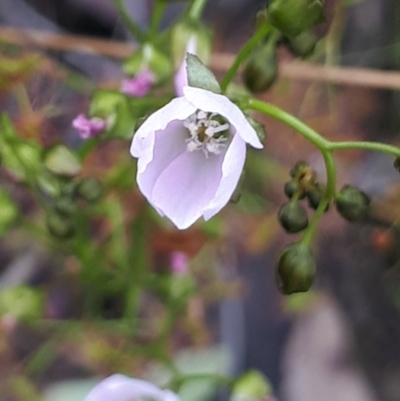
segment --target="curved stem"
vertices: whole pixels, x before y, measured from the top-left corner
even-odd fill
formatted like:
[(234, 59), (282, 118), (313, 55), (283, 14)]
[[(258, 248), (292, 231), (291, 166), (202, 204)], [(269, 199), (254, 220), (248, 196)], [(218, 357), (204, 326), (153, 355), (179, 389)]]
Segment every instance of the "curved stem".
[(116, 8), (122, 20), (132, 35), (136, 38), (139, 43), (144, 43), (147, 37), (147, 35), (143, 31), (134, 21), (129, 14), (127, 10), (123, 1), (124, 0), (113, 0), (114, 5)]
[(323, 138), (323, 137), (310, 127), (297, 118), (290, 114), (271, 104), (267, 103), (251, 98), (243, 103), (242, 106), (243, 108), (261, 112), (274, 118), (282, 122), (295, 130), (300, 134), (306, 139), (312, 143), (322, 151), (326, 151), (331, 147), (331, 142)]
[(341, 142), (331, 142), (327, 148), (332, 151), (343, 150), (362, 150), (377, 151), (385, 153), (392, 155), (396, 157), (400, 157), (400, 148), (395, 146), (381, 143), (374, 142), (356, 141), (345, 141)]
[(247, 42), (240, 51), (237, 56), (234, 62), (228, 70), (223, 78), (221, 82), (221, 89), (224, 94), (228, 86), (233, 79), (242, 62), (246, 59), (251, 52), (267, 34), (271, 31), (271, 27), (269, 24), (265, 23), (258, 28), (253, 35)]
[(333, 158), (332, 152), (328, 151), (322, 151), (323, 158), (325, 163), (327, 180), (325, 192), (323, 197), (308, 227), (304, 233), (301, 242), (306, 245), (309, 246), (313, 238), (320, 219), (323, 215), (327, 207), (330, 202), (334, 197), (336, 188), (336, 169), (335, 162)]
[(188, 11), (188, 17), (193, 19), (196, 20), (200, 19), (201, 16), (205, 6), (208, 0), (194, 0), (191, 5)]

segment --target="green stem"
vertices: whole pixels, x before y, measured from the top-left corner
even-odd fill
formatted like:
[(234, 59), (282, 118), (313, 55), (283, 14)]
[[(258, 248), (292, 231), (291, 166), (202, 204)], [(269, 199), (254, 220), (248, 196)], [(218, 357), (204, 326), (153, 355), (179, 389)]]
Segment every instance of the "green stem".
[(234, 62), (228, 70), (223, 78), (221, 82), (221, 89), (224, 94), (228, 86), (233, 79), (240, 66), (244, 60), (248, 57), (251, 52), (260, 42), (271, 30), (271, 26), (268, 24), (263, 24), (257, 29), (253, 35), (247, 42), (240, 51), (237, 56)]
[(261, 112), (274, 118), (282, 122), (292, 128), (310, 142), (312, 143), (322, 151), (327, 151), (332, 143), (323, 138), (323, 137), (310, 127), (297, 118), (290, 114), (271, 104), (267, 103), (254, 99), (249, 99), (242, 104), (243, 108)]
[(345, 141), (341, 142), (331, 142), (327, 148), (332, 151), (345, 150), (355, 150), (376, 151), (392, 155), (396, 157), (400, 157), (400, 148), (395, 146), (381, 143), (374, 142), (356, 141)]
[(152, 11), (152, 15), (150, 25), (149, 34), (152, 39), (156, 36), (159, 25), (165, 10), (166, 5), (166, 1), (164, 0), (156, 0)]
[(320, 219), (325, 212), (326, 208), (334, 197), (336, 188), (336, 169), (335, 162), (333, 158), (332, 152), (324, 150), (322, 152), (325, 164), (327, 180), (325, 192), (323, 197), (308, 227), (304, 233), (301, 242), (306, 245), (309, 246), (313, 238)]
[(195, 20), (199, 20), (200, 19), (204, 9), (208, 0), (194, 0), (191, 5), (188, 11), (188, 17)]
[(123, 1), (124, 0), (113, 0), (114, 5), (116, 8), (122, 20), (130, 32), (138, 41), (141, 44), (145, 42), (147, 38), (147, 36), (143, 31), (134, 21), (131, 17), (127, 10)]

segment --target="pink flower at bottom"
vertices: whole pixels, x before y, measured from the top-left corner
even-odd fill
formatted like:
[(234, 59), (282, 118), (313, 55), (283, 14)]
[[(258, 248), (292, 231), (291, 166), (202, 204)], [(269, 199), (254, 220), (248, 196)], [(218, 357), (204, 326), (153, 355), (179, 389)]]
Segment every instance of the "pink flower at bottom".
[(149, 69), (145, 69), (132, 78), (124, 79), (121, 84), (121, 89), (120, 87), (121, 92), (129, 96), (136, 97), (142, 97), (146, 95), (150, 90), (155, 80), (154, 75)]
[(156, 401), (180, 401), (179, 397), (174, 393), (172, 391), (160, 389), (151, 383), (146, 381), (127, 377), (120, 374), (114, 374), (101, 382), (93, 388), (83, 401), (134, 401), (147, 400), (145, 399)]
[(80, 114), (73, 120), (72, 125), (78, 132), (79, 136), (83, 139), (87, 139), (91, 138), (95, 136), (106, 128), (106, 121), (98, 117), (88, 118), (84, 114)]
[(150, 116), (139, 128), (134, 136), (131, 147), (131, 154), (138, 159), (137, 182), (142, 193), (161, 216), (166, 216), (180, 229), (186, 229), (202, 216), (206, 221), (219, 212), (229, 201), (237, 185), (244, 166), (247, 143), (256, 148), (263, 147), (255, 131), (239, 108), (225, 96), (202, 89), (188, 86), (183, 89), (184, 96), (176, 98)]

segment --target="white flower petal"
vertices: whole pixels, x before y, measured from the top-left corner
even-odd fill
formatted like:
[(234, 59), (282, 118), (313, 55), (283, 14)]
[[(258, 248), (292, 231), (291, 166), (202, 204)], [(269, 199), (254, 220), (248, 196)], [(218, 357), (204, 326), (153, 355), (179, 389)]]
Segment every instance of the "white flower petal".
[(152, 202), (180, 229), (185, 229), (194, 223), (197, 219), (201, 217), (208, 204), (210, 203), (216, 192), (220, 182), (222, 174), (222, 165), (224, 157), (223, 153), (219, 155), (211, 155), (207, 159), (201, 151), (190, 152), (186, 151), (173, 160), (167, 168), (161, 173), (154, 186), (151, 198)]
[(233, 193), (236, 188), (244, 166), (246, 155), (246, 144), (240, 135), (234, 135), (234, 136), (225, 155), (222, 167), (222, 177), (217, 190), (213, 198), (207, 207), (204, 213), (204, 219), (208, 220), (220, 211), (229, 201)]
[(138, 170), (142, 172), (153, 158), (154, 134), (156, 131), (165, 129), (169, 122), (176, 120), (184, 120), (196, 111), (196, 107), (189, 102), (184, 97), (180, 97), (174, 99), (166, 105), (151, 115), (147, 119), (138, 129), (133, 138), (130, 151), (133, 156), (139, 158)]
[[(188, 137), (188, 132), (181, 121), (171, 121), (163, 131), (157, 131), (154, 135), (148, 136), (152, 138), (152, 145), (153, 159), (149, 162), (144, 170), (139, 168), (138, 169), (137, 180), (140, 190), (151, 203), (151, 198), (154, 184), (160, 175), (176, 157), (185, 152), (187, 152), (187, 145), (185, 141)], [(141, 159), (140, 157), (139, 162), (140, 164)]]
[(184, 95), (188, 101), (192, 103), (196, 109), (199, 109), (208, 112), (216, 113), (227, 119), (235, 129), (238, 135), (240, 135), (244, 141), (248, 143), (255, 148), (262, 148), (263, 146), (260, 141), (255, 130), (247, 120), (241, 110), (225, 96), (218, 94), (199, 88), (186, 86), (183, 90)]
[(94, 387), (84, 401), (138, 401), (144, 398), (149, 398), (158, 401), (180, 401), (178, 396), (170, 391), (166, 390), (162, 390), (150, 383), (142, 380), (130, 378), (119, 374), (115, 374), (104, 380)]

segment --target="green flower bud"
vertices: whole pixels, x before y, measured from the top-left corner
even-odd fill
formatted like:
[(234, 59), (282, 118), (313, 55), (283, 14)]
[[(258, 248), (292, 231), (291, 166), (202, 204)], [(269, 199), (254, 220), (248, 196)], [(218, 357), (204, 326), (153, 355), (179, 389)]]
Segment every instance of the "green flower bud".
[(69, 197), (63, 197), (58, 199), (57, 200), (54, 206), (56, 211), (60, 214), (65, 216), (69, 216), (73, 214), (74, 213), (76, 209), (76, 205), (73, 200)]
[(271, 24), (281, 31), (285, 36), (294, 37), (307, 30), (315, 24), (324, 21), (322, 11), (323, 8), (321, 0), (271, 0), (268, 9), (268, 13)]
[(262, 92), (271, 87), (277, 77), (278, 67), (276, 56), (276, 48), (268, 45), (256, 47), (245, 62), (243, 73), (243, 82), (248, 90), (254, 93)]
[(166, 80), (172, 73), (172, 65), (168, 56), (160, 51), (151, 44), (147, 43), (139, 49), (130, 57), (124, 62), (123, 67), (124, 72), (129, 76), (134, 76), (145, 69), (149, 69), (154, 75), (157, 82)]
[(208, 64), (210, 59), (211, 51), (211, 32), (204, 24), (199, 21), (190, 19), (186, 19), (175, 24), (171, 31), (171, 51), (175, 70), (179, 68), (186, 54), (188, 43), (192, 41), (195, 48), (195, 53), (204, 64)]
[(73, 237), (75, 233), (75, 228), (70, 218), (55, 211), (50, 211), (46, 217), (46, 224), (49, 231), (54, 237), (61, 239), (68, 239)]
[[(324, 196), (324, 191), (323, 189), (320, 185), (316, 184), (315, 187), (307, 191), (306, 192), (306, 196), (308, 200), (308, 203), (309, 207), (315, 210), (317, 209)], [(326, 212), (329, 208), (329, 204), (328, 204), (325, 209)]]
[(393, 165), (395, 169), (399, 172), (400, 172), (400, 159), (399, 157), (395, 159)]
[(278, 213), (278, 219), (283, 228), (289, 233), (296, 233), (301, 231), (305, 229), (308, 225), (308, 218), (305, 209), (301, 206), (299, 202), (295, 201), (290, 201), (287, 203), (282, 205)]
[(101, 183), (98, 179), (92, 177), (88, 177), (83, 179), (79, 184), (77, 190), (77, 194), (84, 199), (89, 202), (95, 202), (99, 200), (103, 194), (103, 187)]
[(315, 261), (311, 249), (307, 246), (300, 243), (294, 243), (289, 245), (284, 249), (279, 258), (276, 276), (279, 290), (283, 293), (288, 295), (294, 293), (301, 292), (305, 292), (309, 290), (312, 284), (315, 275), (316, 269)]
[(296, 57), (300, 57), (305, 58), (312, 54), (318, 41), (317, 36), (313, 32), (309, 31), (305, 31), (291, 39), (287, 40), (287, 45), (289, 49)]
[(305, 193), (303, 189), (301, 187), (298, 181), (293, 179), (289, 181), (287, 181), (284, 185), (284, 192), (286, 196), (290, 199), (292, 198), (295, 193), (297, 193), (297, 199), (302, 199), (305, 197)]
[(337, 209), (340, 214), (347, 220), (353, 222), (358, 221), (365, 217), (369, 213), (370, 199), (363, 191), (353, 186), (345, 185), (337, 195), (335, 200)]

